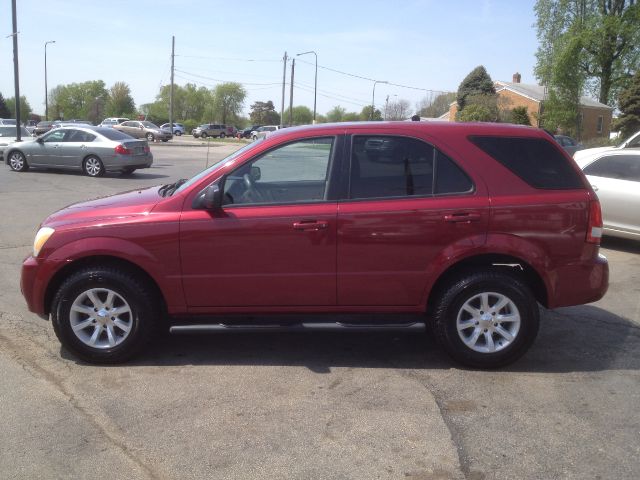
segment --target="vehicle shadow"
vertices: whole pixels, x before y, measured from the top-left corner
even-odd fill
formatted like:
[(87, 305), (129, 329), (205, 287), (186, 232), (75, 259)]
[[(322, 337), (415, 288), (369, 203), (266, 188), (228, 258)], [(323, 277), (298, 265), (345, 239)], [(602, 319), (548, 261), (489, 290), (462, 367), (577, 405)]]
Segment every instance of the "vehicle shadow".
[[(435, 342), (431, 335), (417, 333), (377, 332), (365, 333), (347, 332), (267, 333), (236, 333), (164, 336), (152, 343), (143, 355), (130, 362), (127, 366), (184, 366), (224, 365), (303, 366), (317, 373), (329, 373), (332, 367), (390, 368), (409, 369), (467, 369), (453, 362)], [(543, 312), (539, 335), (531, 350), (517, 362), (500, 370), (515, 372), (541, 372), (554, 373), (603, 371), (611, 369), (640, 370), (640, 325), (593, 306), (579, 306)], [(65, 352), (64, 357), (72, 358)]]
[[(101, 177), (94, 177), (97, 178), (116, 178), (125, 180), (128, 179), (133, 179), (148, 180), (171, 177), (170, 175), (150, 173), (145, 173), (137, 171), (127, 175), (116, 172), (107, 172)], [(27, 173), (45, 173), (59, 175), (90, 178), (81, 171), (47, 168), (31, 168)]]
[(627, 239), (623, 238), (611, 237), (604, 237), (601, 243), (601, 247), (608, 249), (620, 251), (628, 253), (633, 253), (637, 254), (640, 253), (640, 242), (636, 240)]

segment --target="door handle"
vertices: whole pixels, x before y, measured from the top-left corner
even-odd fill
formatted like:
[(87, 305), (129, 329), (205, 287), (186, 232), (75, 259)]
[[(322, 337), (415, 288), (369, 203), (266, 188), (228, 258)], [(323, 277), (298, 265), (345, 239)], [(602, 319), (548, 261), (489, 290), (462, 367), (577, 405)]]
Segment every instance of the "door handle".
[(327, 221), (305, 220), (301, 220), (303, 221), (293, 223), (293, 227), (295, 230), (308, 231), (317, 231), (328, 228), (329, 223)]
[(460, 212), (458, 213), (448, 214), (443, 216), (444, 222), (455, 223), (468, 223), (481, 220), (481, 215), (477, 213), (465, 212)]

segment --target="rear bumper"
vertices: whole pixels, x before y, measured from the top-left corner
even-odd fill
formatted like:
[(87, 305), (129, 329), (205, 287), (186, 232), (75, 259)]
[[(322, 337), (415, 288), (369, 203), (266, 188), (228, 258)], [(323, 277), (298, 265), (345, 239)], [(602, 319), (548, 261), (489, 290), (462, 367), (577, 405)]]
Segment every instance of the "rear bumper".
[(592, 262), (564, 266), (555, 270), (551, 276), (553, 284), (548, 301), (548, 308), (553, 308), (585, 304), (600, 300), (607, 293), (609, 280), (609, 271), (608, 262), (605, 256), (599, 254)]

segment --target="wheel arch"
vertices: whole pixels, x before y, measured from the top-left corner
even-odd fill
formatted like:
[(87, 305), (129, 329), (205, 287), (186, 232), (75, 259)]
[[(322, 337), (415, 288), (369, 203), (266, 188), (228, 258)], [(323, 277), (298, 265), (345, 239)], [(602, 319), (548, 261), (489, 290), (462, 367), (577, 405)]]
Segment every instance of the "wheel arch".
[(546, 307), (548, 304), (548, 291), (542, 276), (527, 262), (521, 258), (512, 255), (493, 253), (487, 253), (466, 257), (451, 265), (441, 273), (433, 284), (429, 291), (426, 303), (427, 312), (432, 308), (436, 301), (437, 296), (442, 292), (448, 283), (465, 272), (481, 270), (487, 270), (502, 271), (517, 275), (528, 285), (537, 301)]
[(107, 267), (114, 267), (119, 268), (140, 278), (152, 291), (154, 297), (158, 299), (163, 317), (167, 314), (166, 300), (158, 284), (154, 278), (140, 266), (123, 258), (107, 255), (97, 255), (93, 256), (80, 258), (66, 265), (57, 272), (48, 283), (44, 298), (44, 303), (45, 315), (51, 312), (52, 303), (56, 293), (66, 278), (81, 269), (100, 266)]
[(21, 153), (25, 158), (25, 162), (26, 160), (26, 155), (23, 151), (18, 148), (14, 148), (16, 147), (9, 149), (5, 155), (6, 159), (5, 158), (5, 163), (6, 165), (10, 165), (9, 161), (9, 157), (10, 157), (12, 153), (16, 152), (16, 151)]

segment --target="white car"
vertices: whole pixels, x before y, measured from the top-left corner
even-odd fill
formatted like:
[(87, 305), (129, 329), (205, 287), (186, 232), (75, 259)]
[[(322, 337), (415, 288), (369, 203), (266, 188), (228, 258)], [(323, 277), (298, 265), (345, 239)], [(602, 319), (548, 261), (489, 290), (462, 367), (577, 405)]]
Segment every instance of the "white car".
[[(0, 125), (0, 158), (2, 157), (2, 153), (7, 146), (12, 143), (16, 141), (17, 137), (16, 138), (17, 131), (14, 123), (14, 126)], [(27, 138), (31, 139), (32, 135), (25, 127), (21, 127), (21, 136), (23, 139)]]
[(592, 148), (580, 150), (574, 153), (574, 158), (577, 162), (580, 159), (590, 157), (595, 154), (611, 151), (616, 151), (628, 149), (640, 149), (640, 130), (623, 142), (617, 146)]
[(585, 174), (599, 198), (602, 210), (604, 233), (611, 236), (640, 240), (640, 149), (629, 147), (621, 148), (617, 147), (612, 149), (593, 149), (590, 155), (581, 155), (576, 161)]
[[(173, 134), (177, 136), (182, 136), (185, 132), (185, 128), (183, 124), (177, 123), (173, 123)], [(161, 129), (169, 131), (171, 130), (170, 125), (169, 123), (165, 123), (160, 126)]]
[(271, 125), (269, 126), (262, 126), (260, 127), (256, 130), (251, 132), (251, 136), (252, 140), (256, 140), (258, 139), (265, 138), (272, 132), (280, 129), (280, 125)]

